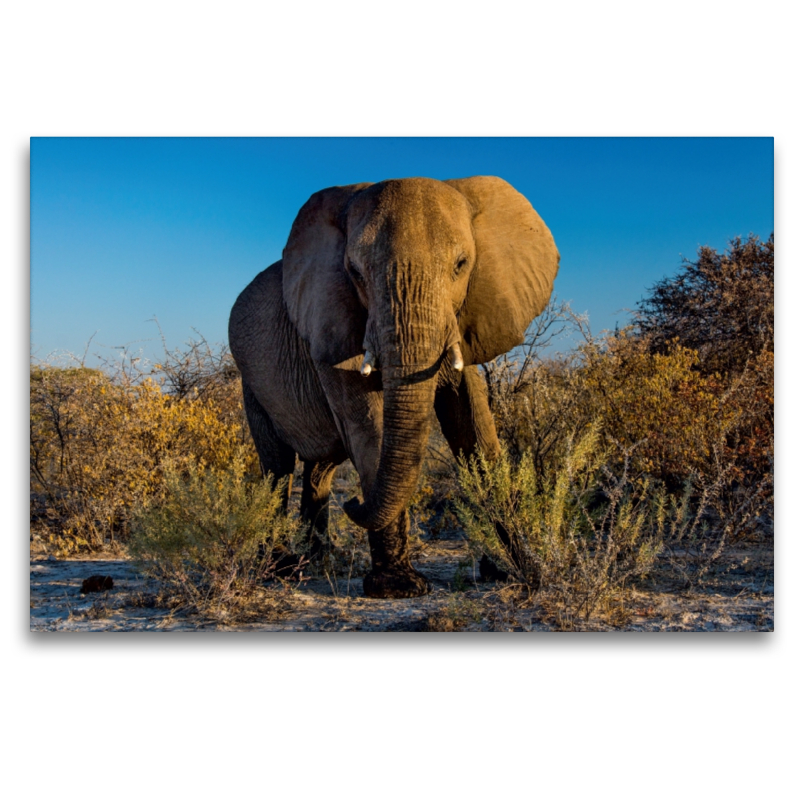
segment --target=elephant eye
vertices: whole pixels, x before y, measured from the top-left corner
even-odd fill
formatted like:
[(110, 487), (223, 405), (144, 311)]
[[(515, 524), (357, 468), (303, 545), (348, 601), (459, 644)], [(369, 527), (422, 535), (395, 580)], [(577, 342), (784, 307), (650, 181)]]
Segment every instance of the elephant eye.
[(352, 278), (358, 283), (364, 285), (364, 280), (363, 276), (356, 267), (352, 261), (349, 261), (348, 264), (349, 268), (349, 272)]
[(454, 269), (453, 273), (454, 277), (458, 276), (462, 271), (466, 265), (468, 260), (466, 256), (462, 255), (457, 260)]

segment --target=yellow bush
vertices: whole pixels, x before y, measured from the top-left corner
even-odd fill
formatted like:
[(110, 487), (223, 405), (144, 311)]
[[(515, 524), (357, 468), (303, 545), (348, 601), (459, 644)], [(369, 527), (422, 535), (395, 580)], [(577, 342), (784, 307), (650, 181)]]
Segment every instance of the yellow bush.
[(528, 361), (523, 373), (510, 362), (494, 368), (490, 377), (490, 395), (499, 433), (517, 459), (527, 451), (540, 473), (564, 458), (566, 444), (597, 424), (606, 443), (615, 445), (617, 465), (624, 452), (630, 455), (631, 476), (651, 476), (666, 483), (675, 491), (691, 476), (716, 474), (724, 462), (734, 478), (759, 481), (771, 467), (773, 447), (772, 353), (767, 350), (756, 356), (740, 376), (723, 376), (698, 370), (698, 353), (674, 342), (665, 353), (651, 351), (648, 340), (623, 330), (602, 340), (591, 340), (577, 350), (555, 359)]
[(178, 399), (164, 391), (151, 377), (136, 381), (113, 379), (100, 370), (47, 367), (31, 369), (30, 402), (31, 513), (32, 531), (62, 551), (97, 546), (127, 536), (131, 507), (163, 492), (163, 463), (168, 459), (179, 467), (193, 459), (212, 468), (226, 466), (245, 437), (239, 396), (226, 408), (214, 397)]
[(667, 481), (676, 488), (691, 474), (705, 471), (714, 457), (714, 451), (741, 422), (743, 410), (732, 398), (724, 381), (717, 375), (704, 375), (695, 369), (699, 359), (696, 352), (676, 344), (665, 354), (649, 352), (646, 341), (632, 337), (625, 331), (604, 341), (602, 348), (593, 344), (585, 347), (581, 376), (585, 384), (585, 412), (600, 423), (606, 436), (616, 441), (626, 451), (635, 447), (633, 454), (634, 470)]

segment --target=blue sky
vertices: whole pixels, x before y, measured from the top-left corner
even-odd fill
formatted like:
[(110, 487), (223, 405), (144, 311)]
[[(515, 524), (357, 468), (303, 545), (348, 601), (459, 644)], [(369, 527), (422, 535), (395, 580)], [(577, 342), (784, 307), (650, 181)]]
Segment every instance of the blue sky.
[(229, 310), (239, 292), (260, 271), (279, 258), (294, 216), (309, 195), (325, 186), (415, 176), (445, 179), (481, 174), (499, 175), (525, 194), (553, 232), (562, 257), (555, 292), (579, 313), (588, 312), (593, 332), (625, 325), (626, 314), (656, 281), (677, 271), (682, 255), (692, 257), (701, 244), (723, 249), (730, 238), (752, 232), (765, 239), (774, 229), (772, 138), (35, 138), (31, 140), (31, 333), (33, 354), (41, 359), (56, 350), (82, 354), (89, 338), (96, 333), (90, 352), (112, 353), (109, 348), (127, 345), (156, 359), (160, 346), (156, 326), (146, 321), (157, 316), (171, 348), (200, 331), (210, 342), (225, 342)]

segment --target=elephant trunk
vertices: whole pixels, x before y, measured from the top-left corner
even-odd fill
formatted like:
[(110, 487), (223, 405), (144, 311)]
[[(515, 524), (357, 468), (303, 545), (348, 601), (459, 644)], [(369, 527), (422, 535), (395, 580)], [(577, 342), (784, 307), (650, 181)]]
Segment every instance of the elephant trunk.
[(429, 437), (438, 372), (444, 358), (452, 358), (453, 330), (457, 331), (454, 315), (443, 324), (441, 311), (433, 305), (420, 310), (418, 306), (412, 318), (411, 313), (381, 336), (381, 359), (384, 393), (383, 436), (379, 463), (375, 479), (370, 487), (365, 487), (365, 499), (363, 505), (354, 500), (345, 503), (345, 510), (355, 523), (370, 530), (378, 530), (392, 523), (409, 503), (418, 482)]
[(399, 385), (384, 390), (384, 431), (379, 464), (374, 482), (366, 493), (363, 505), (351, 500), (345, 505), (345, 510), (355, 523), (370, 530), (378, 530), (391, 524), (408, 504), (417, 484), (428, 441), (436, 382), (432, 377), (424, 381), (408, 385)]

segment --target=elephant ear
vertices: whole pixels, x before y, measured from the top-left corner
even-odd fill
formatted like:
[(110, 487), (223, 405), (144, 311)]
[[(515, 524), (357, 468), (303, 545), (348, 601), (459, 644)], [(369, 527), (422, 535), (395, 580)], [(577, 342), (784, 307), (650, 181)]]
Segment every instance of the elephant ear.
[(484, 363), (523, 343), (526, 330), (534, 318), (543, 311), (550, 298), (559, 263), (559, 255), (552, 234), (526, 198), (505, 181), (496, 177), (479, 176), (472, 178), (446, 181), (467, 198), (474, 210), (473, 225), (476, 247), (476, 263), (470, 280), (464, 305), (459, 314), (459, 325), (462, 337), (462, 350), (467, 363)]
[[(348, 204), (357, 193), (371, 184), (363, 183), (348, 186), (328, 188), (312, 195), (299, 212), (293, 224), (283, 255), (283, 294), (288, 314), (302, 338), (308, 342), (312, 359), (336, 366), (363, 353), (363, 342), (368, 313), (360, 302), (357, 293), (344, 268), (345, 237), (344, 230), (344, 213)], [(358, 368), (354, 360), (350, 367)]]

